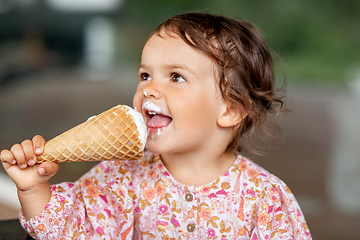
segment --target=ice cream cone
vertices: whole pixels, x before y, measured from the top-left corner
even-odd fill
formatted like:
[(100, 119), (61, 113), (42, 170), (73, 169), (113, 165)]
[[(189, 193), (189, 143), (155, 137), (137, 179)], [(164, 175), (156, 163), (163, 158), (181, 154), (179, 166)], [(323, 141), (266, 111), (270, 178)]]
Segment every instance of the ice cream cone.
[(48, 141), (45, 144), (44, 152), (39, 156), (37, 156), (37, 162), (40, 163), (44, 161), (59, 162), (93, 161), (140, 159), (143, 155), (143, 151), (146, 139), (146, 128), (141, 115), (130, 107), (123, 105), (118, 105), (96, 116), (90, 118), (85, 122), (78, 125), (71, 129)]

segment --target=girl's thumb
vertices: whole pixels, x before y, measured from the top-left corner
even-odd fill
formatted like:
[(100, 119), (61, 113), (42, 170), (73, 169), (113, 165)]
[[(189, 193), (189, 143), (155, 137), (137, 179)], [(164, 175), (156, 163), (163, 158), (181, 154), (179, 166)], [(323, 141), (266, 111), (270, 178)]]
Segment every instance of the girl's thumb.
[(42, 162), (38, 167), (38, 174), (42, 176), (48, 176), (53, 177), (51, 176), (55, 175), (59, 168), (59, 164), (58, 163), (48, 162)]

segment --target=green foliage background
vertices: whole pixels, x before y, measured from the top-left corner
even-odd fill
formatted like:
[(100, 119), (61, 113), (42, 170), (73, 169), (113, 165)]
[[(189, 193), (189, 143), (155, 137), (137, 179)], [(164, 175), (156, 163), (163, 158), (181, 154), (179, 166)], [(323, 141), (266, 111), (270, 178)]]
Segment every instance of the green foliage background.
[(119, 49), (119, 55), (126, 53), (131, 55), (132, 62), (139, 62), (141, 49), (147, 37), (155, 27), (167, 18), (175, 14), (191, 11), (199, 11), (245, 19), (257, 25), (270, 48), (279, 54), (285, 67), (286, 77), (288, 81), (312, 82), (330, 84), (343, 85), (354, 77), (352, 74), (360, 71), (360, 1), (348, 0), (329, 0), (325, 1), (319, 0), (203, 0), (196, 1), (192, 0), (137, 0), (135, 1), (125, 1), (117, 18), (120, 30), (119, 34), (126, 31), (127, 35), (119, 38), (123, 46), (127, 46), (127, 49)]

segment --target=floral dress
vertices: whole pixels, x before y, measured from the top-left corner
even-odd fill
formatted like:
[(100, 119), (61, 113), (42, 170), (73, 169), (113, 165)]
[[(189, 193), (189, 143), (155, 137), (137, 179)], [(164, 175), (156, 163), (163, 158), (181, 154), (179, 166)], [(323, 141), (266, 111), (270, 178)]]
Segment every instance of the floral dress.
[(78, 180), (74, 183), (63, 183), (51, 186), (52, 195), (51, 199), (43, 211), (38, 216), (26, 221), (21, 211), (20, 218), (22, 226), (34, 237), (41, 239), (199, 239), (252, 239), (311, 239), (311, 235), (299, 206), (289, 188), (278, 178), (244, 157), (238, 154), (236, 161), (225, 174), (209, 184), (201, 187), (186, 186), (175, 180), (165, 167), (159, 157), (155, 156), (151, 159), (128, 161), (101, 162)]

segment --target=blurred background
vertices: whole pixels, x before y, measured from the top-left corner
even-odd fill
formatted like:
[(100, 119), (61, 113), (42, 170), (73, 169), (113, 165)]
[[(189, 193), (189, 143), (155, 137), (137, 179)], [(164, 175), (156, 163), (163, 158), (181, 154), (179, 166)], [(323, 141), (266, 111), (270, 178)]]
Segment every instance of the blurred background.
[[(266, 157), (250, 156), (258, 163), (285, 181), (293, 191), (301, 206), (314, 239), (360, 239), (360, 30), (360, 1), (346, 0), (341, 1), (299, 0), (254, 1), (236, 0), (175, 0), (171, 1), (159, 0), (148, 1), (144, 0), (0, 0), (0, 149), (9, 148), (14, 144), (39, 133), (48, 139), (119, 103), (131, 105), (137, 82), (137, 69), (142, 48), (152, 30), (165, 19), (175, 14), (190, 11), (200, 11), (246, 19), (258, 26), (268, 46), (281, 57), (274, 56), (276, 73), (280, 85), (286, 77), (287, 84), (287, 108), (291, 110), (284, 117), (282, 126), (284, 139), (281, 146), (267, 153)], [(15, 187), (0, 166), (0, 219), (16, 219), (19, 208)], [(63, 163), (52, 182), (74, 181), (94, 165), (93, 163)]]

